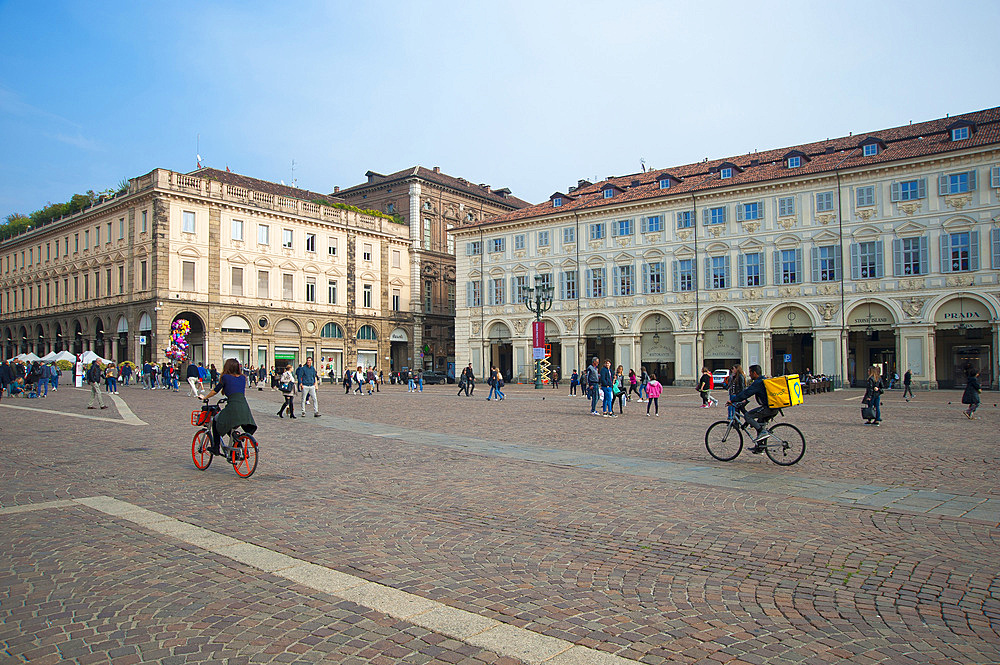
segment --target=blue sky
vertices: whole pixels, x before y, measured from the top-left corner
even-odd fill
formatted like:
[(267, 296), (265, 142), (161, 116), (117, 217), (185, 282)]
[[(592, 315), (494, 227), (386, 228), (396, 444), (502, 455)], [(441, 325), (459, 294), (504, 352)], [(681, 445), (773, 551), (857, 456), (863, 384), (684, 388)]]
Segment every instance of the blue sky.
[(579, 2), (29, 2), (0, 2), (0, 214), (25, 213), (90, 189), (101, 190), (159, 167), (189, 172), (199, 149), (205, 164), (275, 181), (296, 179), (299, 187), (324, 192), (362, 182), (368, 169), (386, 173), (419, 164), (474, 181), (509, 187), (515, 195), (536, 203), (578, 181), (640, 171), (640, 162), (659, 168), (926, 120), (1000, 105), (1000, 63), (995, 49), (999, 2)]

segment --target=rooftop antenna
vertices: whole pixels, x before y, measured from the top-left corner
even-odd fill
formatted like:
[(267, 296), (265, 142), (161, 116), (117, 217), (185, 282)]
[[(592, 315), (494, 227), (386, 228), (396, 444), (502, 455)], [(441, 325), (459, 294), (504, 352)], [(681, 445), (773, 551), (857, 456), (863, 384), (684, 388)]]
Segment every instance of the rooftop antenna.
[(640, 158), (640, 163), (642, 171), (644, 174), (646, 171), (645, 161), (644, 158)]

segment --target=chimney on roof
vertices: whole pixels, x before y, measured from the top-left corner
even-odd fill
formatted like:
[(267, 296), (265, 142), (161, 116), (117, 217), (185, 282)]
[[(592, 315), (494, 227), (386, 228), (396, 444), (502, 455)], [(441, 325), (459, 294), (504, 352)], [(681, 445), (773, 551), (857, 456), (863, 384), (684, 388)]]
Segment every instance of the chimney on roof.
[(435, 166), (434, 168), (433, 166), (433, 172), (436, 173), (440, 173), (440, 168), (439, 166)]
[(587, 186), (592, 184), (592, 183), (585, 179), (579, 179), (577, 185), (577, 189)]
[(334, 191), (334, 193), (339, 193), (340, 189), (340, 187), (339, 186), (335, 186)]
[(483, 189), (489, 191), (490, 189), (490, 185), (482, 183), (479, 184), (479, 185), (481, 189)]

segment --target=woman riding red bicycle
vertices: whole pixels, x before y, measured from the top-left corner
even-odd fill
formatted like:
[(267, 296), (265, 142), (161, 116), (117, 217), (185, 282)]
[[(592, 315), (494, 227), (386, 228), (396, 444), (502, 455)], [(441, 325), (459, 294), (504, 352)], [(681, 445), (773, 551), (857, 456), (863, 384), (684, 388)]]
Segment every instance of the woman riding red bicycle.
[(223, 437), (239, 427), (248, 434), (253, 435), (257, 428), (245, 396), (247, 380), (237, 359), (231, 358), (225, 361), (223, 372), (216, 387), (202, 399), (206, 402), (212, 397), (219, 393), (228, 398), (227, 404), (213, 420), (212, 426), (213, 444), (211, 450), (212, 455), (222, 455), (220, 447)]

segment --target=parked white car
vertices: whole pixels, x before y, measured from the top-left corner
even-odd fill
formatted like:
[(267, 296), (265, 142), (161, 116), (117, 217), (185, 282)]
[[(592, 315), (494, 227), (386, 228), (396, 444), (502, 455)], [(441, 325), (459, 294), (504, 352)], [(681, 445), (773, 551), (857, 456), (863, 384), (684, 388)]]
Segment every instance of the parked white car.
[(729, 370), (723, 369), (716, 369), (712, 374), (714, 385), (717, 389), (723, 389), (728, 387)]

